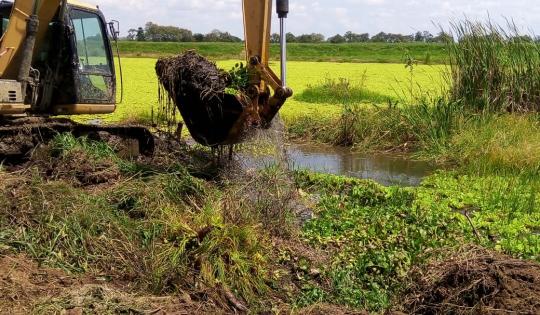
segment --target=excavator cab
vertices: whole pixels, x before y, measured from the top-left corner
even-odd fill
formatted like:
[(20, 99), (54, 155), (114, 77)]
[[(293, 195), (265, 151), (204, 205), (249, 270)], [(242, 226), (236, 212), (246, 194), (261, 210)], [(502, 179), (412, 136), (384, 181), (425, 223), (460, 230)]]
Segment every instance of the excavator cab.
[[(89, 11), (74, 7), (68, 8), (69, 22), (69, 37), (67, 51), (72, 50), (68, 55), (66, 67), (72, 65), (72, 71), (74, 79), (74, 83), (75, 97), (71, 103), (76, 104), (114, 104), (116, 95), (115, 69), (106, 26), (103, 16), (98, 12)], [(68, 60), (70, 56), (72, 60)]]
[[(13, 3), (5, 1), (0, 3), (0, 15), (3, 22), (0, 54), (0, 89), (2, 84), (8, 88), (12, 86), (14, 97), (0, 103), (0, 115), (15, 114), (53, 115), (102, 114), (115, 112), (116, 90), (115, 69), (108, 25), (99, 8), (76, 1), (30, 1), (18, 0)], [(16, 85), (22, 85), (21, 90)]]

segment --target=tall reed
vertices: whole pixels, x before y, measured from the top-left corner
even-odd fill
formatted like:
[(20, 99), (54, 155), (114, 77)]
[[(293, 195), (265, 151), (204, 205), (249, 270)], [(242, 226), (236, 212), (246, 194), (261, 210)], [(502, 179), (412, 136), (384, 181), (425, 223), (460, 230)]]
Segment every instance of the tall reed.
[(457, 41), (452, 41), (448, 43), (450, 67), (451, 95), (454, 100), (462, 101), (466, 108), (477, 111), (501, 112), (499, 111), (519, 112), (540, 111), (540, 46), (529, 36), (521, 34), (513, 22), (509, 22), (507, 28), (488, 22), (484, 23), (468, 21), (463, 21), (452, 25), (452, 34)]

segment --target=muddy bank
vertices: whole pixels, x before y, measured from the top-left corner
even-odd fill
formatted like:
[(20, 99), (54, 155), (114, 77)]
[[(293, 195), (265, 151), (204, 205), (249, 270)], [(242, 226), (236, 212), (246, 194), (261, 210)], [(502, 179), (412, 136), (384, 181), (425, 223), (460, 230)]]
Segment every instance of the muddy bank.
[(540, 314), (540, 267), (538, 263), (514, 259), (495, 252), (480, 248), (472, 248), (457, 254), (447, 260), (429, 265), (424, 271), (418, 272), (414, 275), (413, 285), (405, 299), (405, 307), (408, 312), (416, 314)]

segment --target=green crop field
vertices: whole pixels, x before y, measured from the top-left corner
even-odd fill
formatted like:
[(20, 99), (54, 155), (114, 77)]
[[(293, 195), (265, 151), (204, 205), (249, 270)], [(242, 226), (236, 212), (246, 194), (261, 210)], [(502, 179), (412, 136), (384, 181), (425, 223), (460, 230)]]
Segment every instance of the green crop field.
[[(400, 63), (404, 61), (407, 55), (415, 58), (418, 62), (426, 64), (442, 64), (447, 58), (446, 48), (445, 44), (425, 43), (370, 43), (336, 44), (325, 43), (311, 44), (289, 43), (288, 48), (289, 60), (294, 61), (315, 61), (348, 62), (391, 63)], [(206, 56), (215, 60), (221, 60), (243, 58), (244, 43), (166, 43), (122, 41), (119, 44), (121, 54), (126, 57), (157, 57), (177, 54), (190, 49), (194, 49)], [(279, 47), (276, 43), (271, 46), (272, 59), (277, 60), (279, 56)]]
[[(442, 73), (444, 66), (427, 66), (423, 65), (415, 67), (412, 73), (403, 64), (365, 64), (317, 62), (290, 62), (288, 83), (296, 94), (284, 107), (282, 113), (285, 119), (300, 115), (301, 116), (319, 115), (324, 116), (336, 116), (341, 112), (342, 106), (326, 99), (323, 94), (320, 98), (312, 97), (306, 93), (314, 92), (329, 79), (339, 80), (340, 78), (348, 80), (352, 86), (371, 93), (375, 93), (385, 99), (397, 101), (411, 97), (411, 87), (414, 94), (418, 94), (421, 87), (423, 93), (439, 93), (445, 86)], [(111, 115), (104, 115), (97, 117), (106, 121), (120, 121), (128, 119), (137, 120), (143, 117), (148, 118), (151, 114), (151, 110), (158, 108), (158, 87), (157, 78), (154, 70), (156, 59), (144, 58), (123, 58), (124, 100), (118, 107), (117, 111)], [(233, 67), (236, 61), (218, 61), (219, 66), (227, 70)], [(371, 103), (372, 99), (368, 97), (351, 100), (358, 103)], [(276, 61), (271, 66), (278, 71), (279, 65)], [(381, 98), (374, 100), (381, 104)], [(96, 119), (95, 115), (89, 119)]]

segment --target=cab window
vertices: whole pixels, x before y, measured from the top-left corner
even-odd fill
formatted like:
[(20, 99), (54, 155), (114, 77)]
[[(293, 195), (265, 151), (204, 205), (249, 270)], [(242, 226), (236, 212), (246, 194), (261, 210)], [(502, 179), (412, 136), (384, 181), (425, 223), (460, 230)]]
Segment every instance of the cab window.
[(76, 45), (79, 61), (79, 67), (82, 72), (91, 73), (110, 73), (111, 71), (108, 52), (105, 47), (104, 30), (102, 26), (101, 20), (97, 14), (79, 10), (72, 10), (71, 14), (71, 18), (75, 34)]
[(78, 73), (75, 77), (78, 87), (78, 92), (79, 98), (82, 103), (107, 103), (114, 102), (115, 91), (112, 76), (113, 71), (108, 48), (106, 46), (106, 33), (100, 16), (94, 13), (73, 9), (70, 14), (72, 24), (74, 32), (74, 37), (76, 52), (75, 54), (78, 68)]

